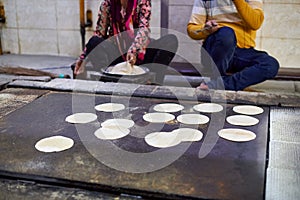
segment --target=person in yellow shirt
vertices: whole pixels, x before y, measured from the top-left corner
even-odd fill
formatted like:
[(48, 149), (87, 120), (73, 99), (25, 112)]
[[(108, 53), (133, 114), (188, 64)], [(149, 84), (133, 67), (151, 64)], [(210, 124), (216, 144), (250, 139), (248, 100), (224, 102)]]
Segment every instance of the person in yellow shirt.
[[(262, 0), (195, 0), (190, 20), (187, 26), (188, 35), (195, 40), (203, 40), (202, 46), (215, 63), (216, 67), (212, 67), (212, 73), (211, 80), (206, 83), (202, 82), (198, 88), (206, 90), (211, 89), (242, 90), (247, 87), (275, 77), (279, 68), (279, 64), (277, 60), (263, 51), (255, 50), (255, 44), (256, 32), (261, 26), (264, 20), (263, 5)], [(202, 62), (204, 66), (209, 64), (209, 58), (202, 57)]]

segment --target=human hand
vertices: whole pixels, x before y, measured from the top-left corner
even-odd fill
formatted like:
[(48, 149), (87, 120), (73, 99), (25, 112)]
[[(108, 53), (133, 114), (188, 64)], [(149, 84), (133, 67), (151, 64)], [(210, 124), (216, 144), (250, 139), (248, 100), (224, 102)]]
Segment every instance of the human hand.
[(219, 29), (218, 23), (214, 20), (210, 20), (206, 22), (204, 28), (209, 34), (211, 34), (215, 32)]
[(75, 76), (76, 75), (78, 75), (84, 72), (85, 68), (83, 64), (82, 65), (83, 61), (81, 60), (77, 60), (76, 63), (74, 71)]
[(132, 67), (136, 62), (136, 57), (133, 53), (129, 53), (128, 51), (126, 59), (128, 63), (129, 62), (131, 65)]

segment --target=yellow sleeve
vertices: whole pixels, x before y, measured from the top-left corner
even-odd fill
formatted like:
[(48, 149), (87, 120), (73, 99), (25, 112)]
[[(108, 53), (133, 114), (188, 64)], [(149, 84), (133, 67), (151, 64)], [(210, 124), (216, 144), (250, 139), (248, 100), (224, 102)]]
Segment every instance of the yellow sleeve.
[(264, 19), (264, 15), (261, 4), (257, 3), (257, 6), (256, 3), (252, 3), (252, 6), (244, 0), (235, 0), (233, 1), (238, 11), (238, 12), (243, 20), (252, 30), (256, 30), (260, 28), (262, 24)]
[(195, 40), (201, 40), (206, 39), (209, 34), (209, 33), (205, 32), (207, 31), (199, 32), (197, 33), (196, 31), (200, 29), (204, 28), (204, 25), (200, 25), (191, 23), (188, 23), (187, 28), (187, 32), (189, 36), (190, 37)]

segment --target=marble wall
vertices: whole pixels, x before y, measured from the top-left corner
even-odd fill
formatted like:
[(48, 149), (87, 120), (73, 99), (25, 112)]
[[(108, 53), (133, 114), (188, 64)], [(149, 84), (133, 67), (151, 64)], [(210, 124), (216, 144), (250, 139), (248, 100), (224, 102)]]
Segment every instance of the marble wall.
[[(264, 4), (265, 18), (263, 25), (257, 34), (257, 49), (266, 51), (271, 55), (277, 58), (280, 63), (281, 67), (300, 68), (300, 44), (300, 0), (263, 0)], [(178, 31), (182, 33), (186, 33), (186, 27), (182, 25), (188, 22), (194, 0), (169, 0), (169, 28)], [(199, 51), (195, 48), (195, 43), (191, 43), (185, 39), (181, 44), (182, 46), (182, 52), (189, 52), (187, 56), (189, 60), (197, 62), (200, 58), (196, 58)], [(175, 60), (180, 62), (183, 60), (177, 57)]]
[[(70, 56), (79, 56), (81, 49), (81, 41), (79, 21), (79, 0), (0, 0), (4, 4), (7, 22), (0, 27), (1, 40), (3, 51), (9, 52), (15, 54), (40, 54)], [(265, 18), (264, 23), (257, 36), (257, 48), (268, 52), (279, 60), (281, 67), (287, 67), (300, 68), (300, 41), (300, 0), (264, 0)], [(176, 57), (174, 61), (183, 62), (186, 60), (195, 63), (199, 62), (199, 41), (193, 41), (186, 37), (186, 24), (189, 18), (194, 0), (162, 0), (168, 4), (168, 17), (167, 15), (169, 32), (179, 34), (180, 44), (179, 53), (182, 57)], [(153, 15), (151, 25), (153, 29), (152, 37), (159, 37), (161, 31), (154, 27), (160, 27), (161, 16), (166, 16), (161, 12), (161, 0), (152, 0), (153, 2)], [(100, 0), (85, 0), (85, 7), (92, 10), (94, 23), (97, 18), (97, 11)], [(91, 28), (87, 28), (86, 40), (92, 35), (95, 25)]]
[[(79, 7), (79, 0), (0, 0), (3, 2), (6, 14), (6, 22), (4, 25), (0, 25), (2, 47), (4, 52), (9, 52), (13, 54), (42, 54), (68, 56), (78, 56), (81, 51), (81, 37), (80, 30)], [(93, 27), (86, 29), (86, 42), (91, 35), (92, 35), (95, 28), (95, 23), (97, 19), (98, 8), (101, 0), (85, 0), (85, 8), (92, 10), (93, 22)], [(152, 26), (156, 27), (160, 27), (160, 0), (153, 0), (153, 9)], [(153, 37), (158, 37), (160, 34), (159, 30), (153, 32)]]

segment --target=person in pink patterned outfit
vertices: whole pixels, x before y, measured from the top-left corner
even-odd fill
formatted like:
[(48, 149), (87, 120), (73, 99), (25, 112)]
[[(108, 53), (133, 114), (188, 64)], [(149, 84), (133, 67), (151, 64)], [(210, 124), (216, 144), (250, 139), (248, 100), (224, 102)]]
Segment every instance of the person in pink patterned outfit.
[(84, 50), (77, 61), (74, 70), (74, 75), (78, 75), (82, 73), (86, 70), (82, 62), (86, 59), (92, 62), (94, 70), (98, 71), (102, 68), (122, 62), (127, 61), (133, 65), (140, 65), (147, 64), (147, 66), (151, 71), (156, 73), (156, 84), (162, 84), (167, 67), (175, 55), (178, 47), (178, 41), (175, 35), (167, 34), (156, 40), (150, 38), (150, 30), (149, 26), (151, 15), (151, 0), (103, 0), (100, 5), (96, 29), (93, 36), (90, 39), (86, 45)]

